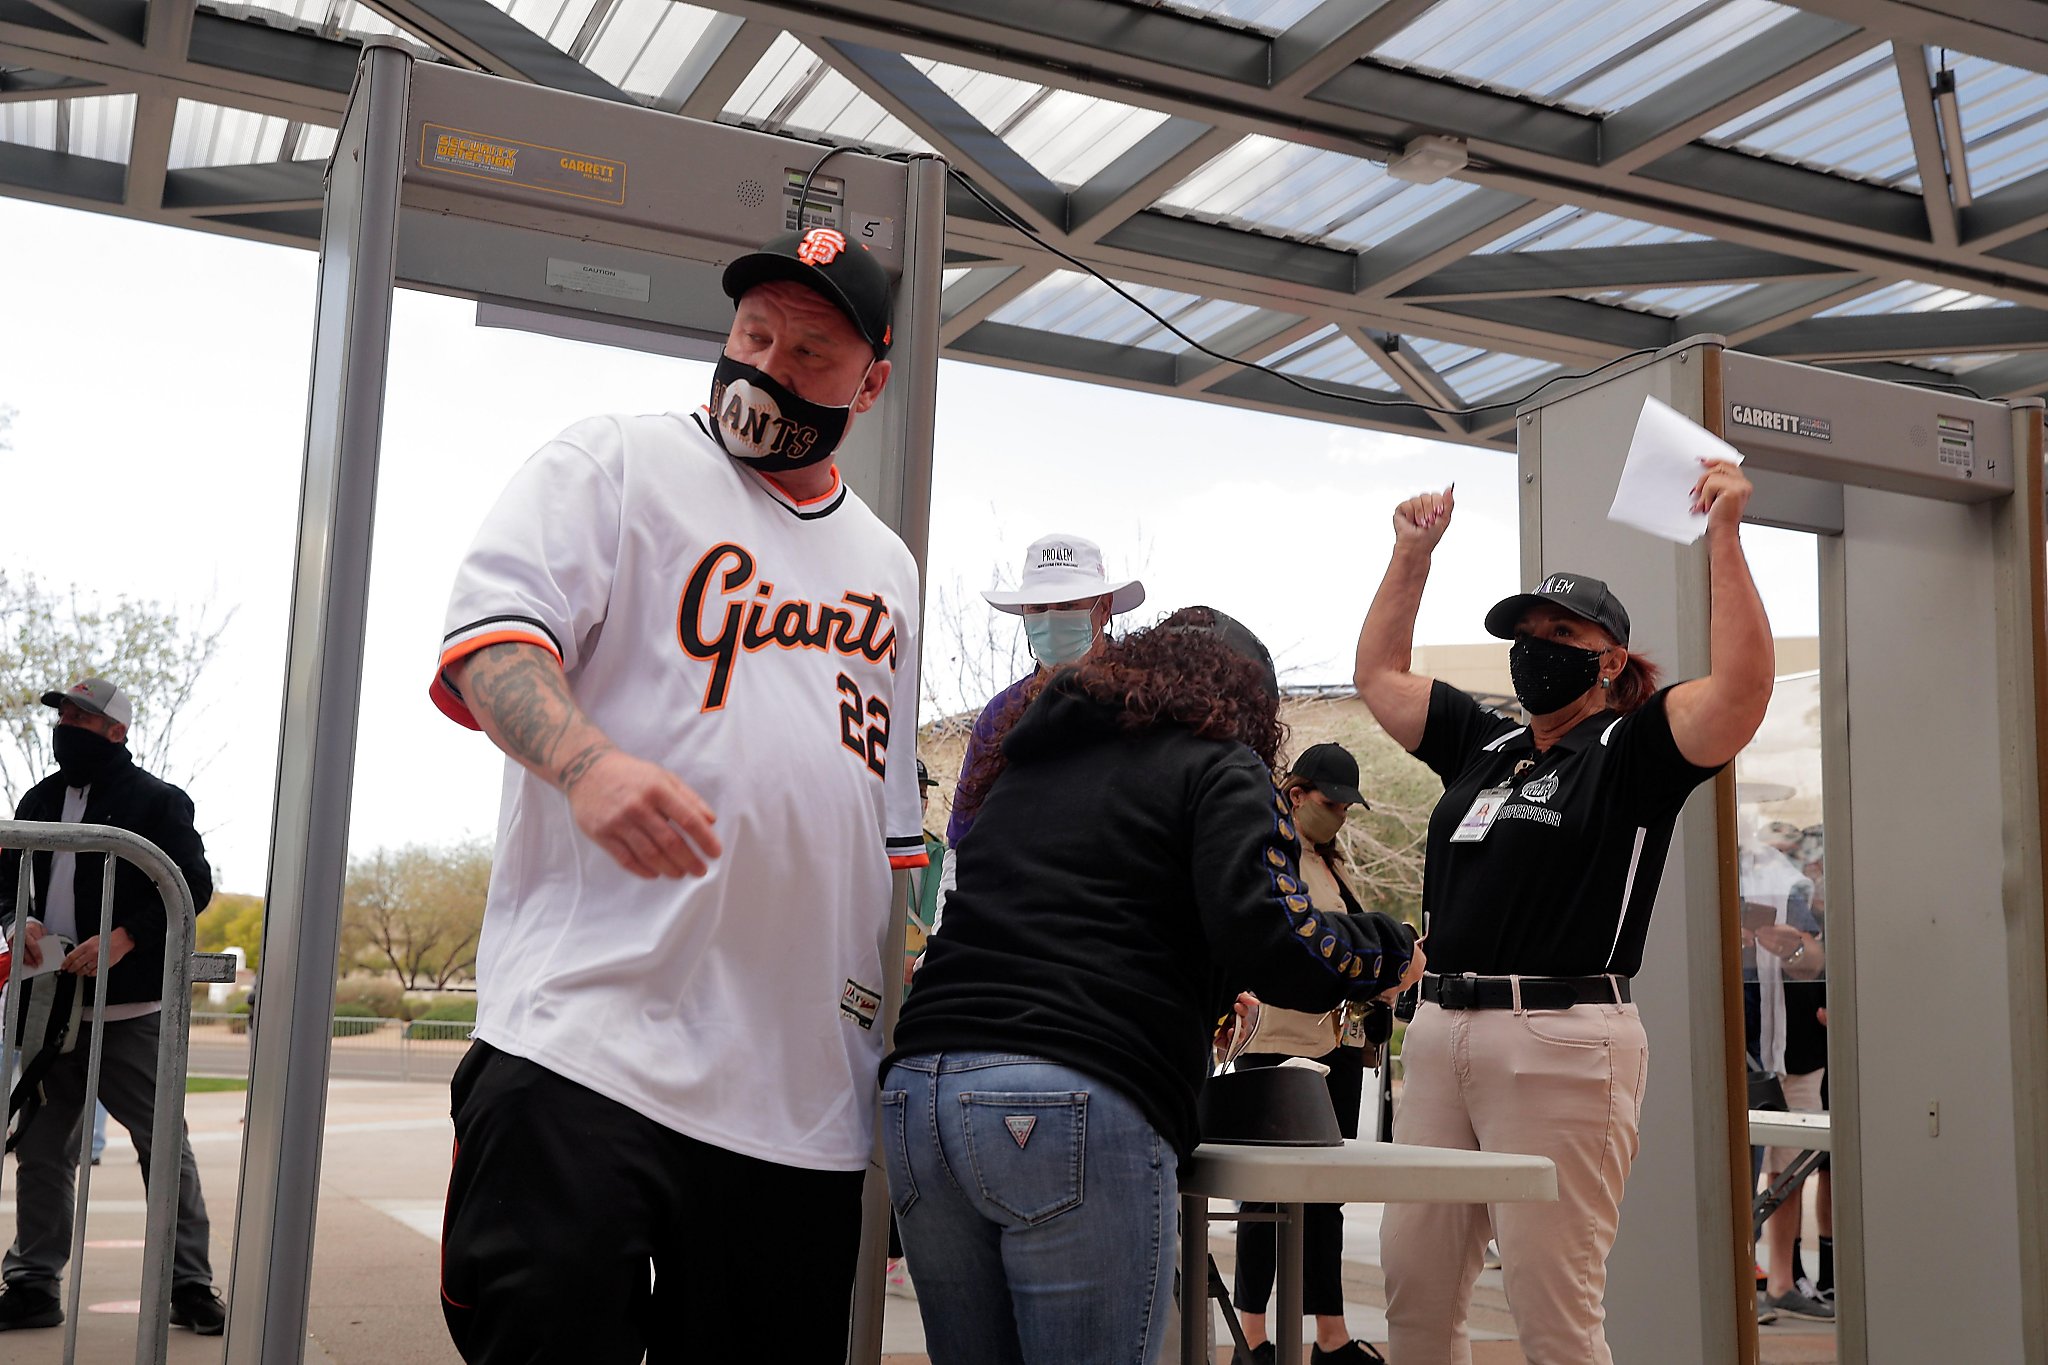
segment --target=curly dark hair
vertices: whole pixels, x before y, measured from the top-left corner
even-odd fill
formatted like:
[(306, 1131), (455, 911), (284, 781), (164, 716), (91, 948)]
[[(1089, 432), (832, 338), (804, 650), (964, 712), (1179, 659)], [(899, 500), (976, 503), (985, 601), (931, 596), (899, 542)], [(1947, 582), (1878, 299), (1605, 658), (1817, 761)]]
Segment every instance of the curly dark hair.
[(1153, 626), (1110, 641), (1076, 664), (1061, 667), (1048, 681), (1043, 672), (995, 718), (992, 740), (962, 776), (955, 797), (956, 809), (977, 810), (1005, 766), (1001, 741), (1045, 686), (1060, 686), (1117, 709), (1120, 728), (1137, 731), (1167, 725), (1183, 727), (1203, 738), (1245, 743), (1271, 769), (1286, 738), (1269, 665), (1228, 645), (1216, 627), (1230, 618), (1210, 607), (1195, 606), (1178, 609)]

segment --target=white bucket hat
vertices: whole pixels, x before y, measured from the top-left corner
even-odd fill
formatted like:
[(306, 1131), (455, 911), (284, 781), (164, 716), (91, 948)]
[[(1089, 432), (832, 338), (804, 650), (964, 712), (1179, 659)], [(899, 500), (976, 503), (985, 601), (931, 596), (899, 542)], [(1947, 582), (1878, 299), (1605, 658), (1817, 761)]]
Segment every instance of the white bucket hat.
[(1101, 548), (1087, 538), (1055, 533), (1033, 542), (1026, 551), (1018, 588), (1010, 591), (986, 591), (981, 594), (995, 609), (1011, 614), (1021, 614), (1024, 607), (1111, 595), (1111, 614), (1120, 614), (1138, 607), (1146, 598), (1143, 583), (1135, 579), (1118, 582), (1107, 581)]

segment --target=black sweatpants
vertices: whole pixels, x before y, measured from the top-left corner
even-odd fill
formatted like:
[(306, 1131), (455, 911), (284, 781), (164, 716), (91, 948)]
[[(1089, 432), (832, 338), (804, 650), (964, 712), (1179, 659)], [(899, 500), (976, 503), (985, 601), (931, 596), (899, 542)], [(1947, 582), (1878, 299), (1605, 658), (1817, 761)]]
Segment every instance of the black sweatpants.
[[(1345, 1310), (1342, 1283), (1343, 1223), (1341, 1205), (1310, 1204), (1305, 1207), (1303, 1229), (1303, 1312), (1312, 1316), (1341, 1316)], [(1234, 1301), (1239, 1312), (1266, 1313), (1275, 1277), (1277, 1254), (1276, 1225), (1268, 1221), (1238, 1224)], [(1357, 1137), (1364, 1074), (1363, 1047), (1341, 1047), (1315, 1060), (1331, 1068), (1326, 1080), (1342, 1134), (1347, 1138)], [(1287, 1058), (1276, 1054), (1246, 1054), (1238, 1059), (1239, 1068), (1278, 1065)], [(1273, 1212), (1274, 1204), (1245, 1203), (1245, 1211)]]
[(470, 1365), (557, 1364), (626, 1365), (754, 1359), (841, 1361), (846, 1354), (864, 1172), (821, 1171), (774, 1164), (690, 1139), (537, 1064), (475, 1042), (451, 1083), (456, 1144), (444, 1229), (442, 1301), (452, 1339)]

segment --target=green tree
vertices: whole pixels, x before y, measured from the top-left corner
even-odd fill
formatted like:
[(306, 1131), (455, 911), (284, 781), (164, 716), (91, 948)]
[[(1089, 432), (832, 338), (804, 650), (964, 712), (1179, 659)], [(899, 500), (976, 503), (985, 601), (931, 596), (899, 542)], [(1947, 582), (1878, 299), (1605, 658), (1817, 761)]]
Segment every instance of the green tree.
[(197, 949), (206, 952), (221, 952), (231, 947), (238, 947), (243, 951), (247, 965), (252, 969), (260, 967), (264, 908), (263, 897), (255, 895), (218, 892), (197, 920)]
[(178, 721), (189, 714), (201, 675), (216, 654), (234, 611), (216, 617), (205, 605), (189, 620), (174, 604), (119, 595), (109, 604), (74, 587), (56, 587), (33, 574), (11, 575), (0, 568), (0, 780), (10, 812), (24, 791), (55, 768), (48, 749), (53, 711), (39, 704), (42, 693), (77, 677), (96, 674), (114, 680), (129, 696), (136, 710), (129, 743), (139, 762), (161, 777), (185, 786), (213, 755), (189, 756), (179, 749)]
[(485, 839), (444, 846), (410, 845), (352, 859), (344, 890), (341, 963), (344, 971), (353, 966), (393, 973), (406, 990), (441, 989), (473, 974), (491, 866), (491, 844)]

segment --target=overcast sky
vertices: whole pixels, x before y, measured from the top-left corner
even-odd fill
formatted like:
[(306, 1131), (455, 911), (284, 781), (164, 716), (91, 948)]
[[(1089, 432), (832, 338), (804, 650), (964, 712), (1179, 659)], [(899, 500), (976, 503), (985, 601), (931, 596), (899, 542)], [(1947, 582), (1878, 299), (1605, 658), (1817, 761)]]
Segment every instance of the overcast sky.
[[(224, 889), (260, 893), (265, 881), (315, 282), (314, 253), (0, 199), (0, 402), (19, 410), (0, 468), (10, 491), (0, 525), (0, 567), (100, 594), (150, 597), (236, 614), (179, 744), (186, 762), (219, 751), (189, 785)], [(1460, 506), (1417, 627), (1422, 644), (1479, 640), (1484, 608), (1517, 585), (1516, 514), (1512, 456), (945, 361), (941, 368), (929, 586), (982, 588), (1035, 537), (1055, 529), (1098, 539), (1114, 573), (1142, 573), (1150, 593), (1140, 619), (1195, 601), (1236, 613), (1264, 637), (1291, 681), (1344, 681), (1359, 619), (1389, 553), (1389, 511), (1403, 496), (1456, 481)], [(487, 741), (444, 720), (425, 697), (453, 568), (496, 492), (519, 462), (556, 431), (591, 413), (689, 409), (704, 399), (709, 366), (473, 326), (474, 304), (408, 292), (395, 307), (351, 849), (451, 839), (492, 829), (501, 763)], [(1746, 532), (1779, 634), (1813, 632), (1813, 551), (1800, 537)]]

